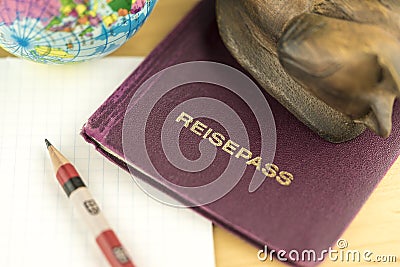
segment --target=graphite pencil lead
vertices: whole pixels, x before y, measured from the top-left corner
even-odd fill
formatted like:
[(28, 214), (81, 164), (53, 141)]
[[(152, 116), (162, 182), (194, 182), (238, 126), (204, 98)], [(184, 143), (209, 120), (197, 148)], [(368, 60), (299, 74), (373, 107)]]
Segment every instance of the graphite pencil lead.
[(47, 148), (50, 146), (52, 146), (52, 145), (46, 138), (45, 141)]

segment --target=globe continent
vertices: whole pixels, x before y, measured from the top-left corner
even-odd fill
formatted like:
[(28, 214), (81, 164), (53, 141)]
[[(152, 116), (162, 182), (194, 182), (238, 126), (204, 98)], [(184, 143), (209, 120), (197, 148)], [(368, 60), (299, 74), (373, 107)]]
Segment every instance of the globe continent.
[(41, 63), (48, 63), (61, 64), (84, 61), (109, 54), (118, 48), (137, 32), (149, 15), (154, 7), (156, 0), (0, 0), (0, 46), (9, 52), (17, 56)]

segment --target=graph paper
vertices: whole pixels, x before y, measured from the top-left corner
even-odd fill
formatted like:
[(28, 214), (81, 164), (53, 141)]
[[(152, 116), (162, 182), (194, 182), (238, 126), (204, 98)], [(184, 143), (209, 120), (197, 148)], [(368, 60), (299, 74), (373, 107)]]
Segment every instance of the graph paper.
[(58, 66), (50, 66), (34, 64), (17, 59), (0, 59), (0, 167), (2, 191), (0, 195), (0, 266), (58, 266), (91, 267), (108, 266), (89, 231), (72, 207), (64, 193), (56, 181), (43, 139), (48, 138), (77, 168), (100, 205), (111, 225), (117, 233), (138, 267), (214, 266), (214, 256), (211, 223), (188, 209), (179, 209), (166, 206), (154, 200), (138, 189), (130, 175), (106, 160), (79, 136), (80, 129), (87, 119), (106, 98), (133, 70), (142, 61), (138, 58), (108, 58), (78, 65)]

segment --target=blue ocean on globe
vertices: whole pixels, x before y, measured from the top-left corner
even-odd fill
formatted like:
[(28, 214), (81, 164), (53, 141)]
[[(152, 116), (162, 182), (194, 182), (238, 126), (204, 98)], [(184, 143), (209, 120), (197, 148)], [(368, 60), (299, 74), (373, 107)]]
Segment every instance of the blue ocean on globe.
[(136, 33), (148, 17), (153, 9), (157, 0), (2, 0), (0, 12), (0, 46), (11, 54), (33, 61), (43, 63), (63, 64), (84, 61), (104, 56), (111, 53), (117, 49)]

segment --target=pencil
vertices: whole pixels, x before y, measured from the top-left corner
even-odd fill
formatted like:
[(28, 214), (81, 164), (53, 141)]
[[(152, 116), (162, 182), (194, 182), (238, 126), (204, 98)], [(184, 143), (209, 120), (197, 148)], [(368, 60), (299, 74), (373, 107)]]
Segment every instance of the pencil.
[(74, 206), (86, 222), (96, 238), (96, 242), (112, 267), (135, 267), (129, 256), (114, 232), (110, 227), (99, 207), (82, 179), (73, 165), (45, 138), (45, 142), (59, 183)]

